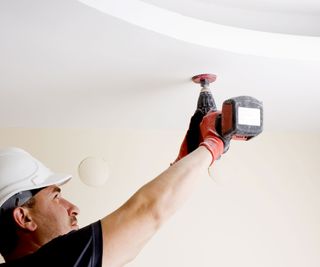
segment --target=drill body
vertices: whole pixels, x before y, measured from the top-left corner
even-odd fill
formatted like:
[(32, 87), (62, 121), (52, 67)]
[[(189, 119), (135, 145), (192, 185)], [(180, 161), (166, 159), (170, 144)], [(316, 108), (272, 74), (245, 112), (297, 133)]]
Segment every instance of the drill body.
[[(238, 96), (227, 100), (223, 102), (221, 113), (217, 118), (215, 127), (225, 145), (225, 152), (228, 148), (230, 139), (240, 140), (249, 140), (262, 132), (263, 128), (263, 106), (261, 101), (249, 96)], [(208, 113), (218, 111), (212, 94), (206, 81), (201, 81), (202, 88), (199, 97), (198, 96), (197, 108), (190, 121), (189, 129), (186, 136), (187, 140), (188, 150), (190, 153), (198, 147), (201, 140), (200, 124), (204, 116)]]

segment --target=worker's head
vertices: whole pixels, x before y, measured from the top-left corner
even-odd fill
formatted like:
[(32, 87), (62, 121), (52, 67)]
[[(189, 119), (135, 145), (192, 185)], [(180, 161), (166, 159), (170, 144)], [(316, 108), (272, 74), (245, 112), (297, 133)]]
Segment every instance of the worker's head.
[(5, 257), (14, 250), (22, 236), (29, 235), (36, 239), (39, 244), (44, 244), (56, 237), (78, 228), (77, 223), (76, 216), (79, 212), (78, 208), (63, 198), (62, 198), (59, 186), (71, 179), (71, 175), (53, 173), (39, 161), (23, 150), (18, 148), (9, 148), (0, 150), (0, 253)]

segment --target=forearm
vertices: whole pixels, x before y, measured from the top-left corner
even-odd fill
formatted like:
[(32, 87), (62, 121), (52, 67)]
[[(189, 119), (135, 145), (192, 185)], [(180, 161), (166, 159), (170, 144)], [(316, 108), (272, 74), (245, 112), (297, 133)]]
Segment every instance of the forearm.
[(144, 195), (146, 199), (152, 203), (153, 211), (157, 219), (159, 224), (161, 224), (178, 209), (180, 208), (196, 187), (196, 186), (200, 181), (202, 174), (206, 173), (212, 159), (211, 155), (207, 149), (201, 146), (193, 152), (176, 163), (169, 168), (153, 180), (141, 188), (137, 193)]
[(200, 147), (189, 155), (177, 162), (153, 180), (142, 187), (121, 207), (113, 213), (102, 219), (103, 243), (104, 250), (103, 253), (103, 266), (113, 267), (114, 266), (121, 266), (130, 261), (136, 256), (158, 229), (185, 201), (192, 192), (199, 181), (202, 173), (205, 173), (212, 159), (210, 152), (205, 147)]

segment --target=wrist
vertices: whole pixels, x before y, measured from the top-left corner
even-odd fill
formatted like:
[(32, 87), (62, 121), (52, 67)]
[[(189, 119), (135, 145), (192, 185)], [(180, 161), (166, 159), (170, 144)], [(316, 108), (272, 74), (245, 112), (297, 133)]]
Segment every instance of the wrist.
[(199, 145), (205, 148), (210, 152), (211, 156), (211, 161), (210, 166), (212, 165), (215, 160), (219, 159), (222, 153), (223, 153), (224, 147), (223, 141), (219, 138), (209, 138), (205, 140)]

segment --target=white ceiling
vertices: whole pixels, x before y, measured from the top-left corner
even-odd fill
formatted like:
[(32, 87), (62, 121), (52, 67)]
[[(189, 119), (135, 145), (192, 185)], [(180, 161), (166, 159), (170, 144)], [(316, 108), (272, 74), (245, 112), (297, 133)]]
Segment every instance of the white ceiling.
[(142, 0), (165, 9), (171, 10), (184, 15), (208, 21), (225, 25), (263, 31), (283, 33), (298, 34), (305, 35), (320, 36), (320, 1), (316, 0), (242, 0), (240, 1), (234, 0), (148, 0)]
[[(307, 0), (303, 2), (283, 0), (273, 1), (236, 1), (207, 0), (197, 1), (159, 1), (155, 0), (143, 1), (39, 0), (1, 0), (0, 5), (0, 121), (1, 127), (95, 127), (161, 129), (185, 129), (196, 105), (200, 86), (191, 82), (191, 76), (201, 73), (214, 73), (219, 77), (211, 87), (219, 107), (226, 98), (241, 95), (251, 95), (264, 102), (264, 123), (266, 131), (320, 131), (320, 105), (318, 105), (320, 81), (320, 52), (310, 50), (320, 40), (320, 4), (314, 0)], [(259, 34), (258, 30), (278, 33), (268, 33), (264, 38), (273, 38), (270, 44), (264, 39), (263, 44), (267, 44), (266, 48), (259, 47), (241, 51), (237, 49), (238, 42), (234, 41), (225, 49), (215, 44), (202, 44), (199, 40), (207, 42), (203, 37), (204, 29), (218, 29), (219, 24), (237, 26), (255, 31), (242, 32), (244, 37), (238, 36), (239, 46), (245, 44), (246, 33)], [(189, 36), (175, 35), (170, 31), (178, 27), (169, 20), (157, 25), (149, 18), (169, 14), (178, 21), (182, 19), (197, 23), (203, 21), (209, 28), (198, 28), (199, 36), (188, 24)], [(287, 57), (279, 56), (276, 37), (289, 41)], [(229, 40), (216, 31), (204, 32), (211, 37), (220, 36), (216, 42)], [(300, 60), (293, 58), (301, 51), (310, 52), (305, 60)], [(311, 41), (310, 49), (304, 49), (305, 41)], [(264, 15), (253, 16), (254, 11)], [(293, 39), (300, 38), (297, 34), (303, 35), (303, 39)], [(151, 21), (147, 26), (146, 17)], [(278, 52), (270, 57), (272, 51)], [(110, 8), (118, 6), (118, 10)]]

